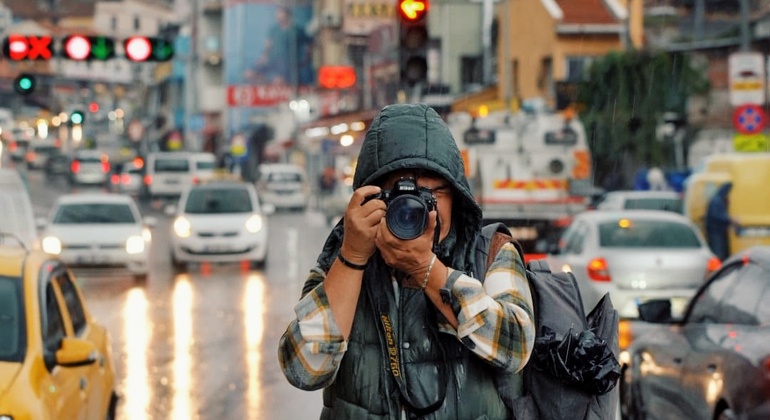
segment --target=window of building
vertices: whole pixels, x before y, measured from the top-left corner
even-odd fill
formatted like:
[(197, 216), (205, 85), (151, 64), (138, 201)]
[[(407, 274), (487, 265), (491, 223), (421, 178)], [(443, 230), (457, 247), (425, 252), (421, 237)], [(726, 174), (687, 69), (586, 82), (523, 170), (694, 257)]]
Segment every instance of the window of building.
[(583, 56), (571, 56), (566, 58), (566, 75), (565, 79), (568, 81), (584, 81), (588, 76), (588, 70), (593, 60), (593, 57)]
[(461, 67), (460, 71), (461, 75), (461, 82), (463, 86), (483, 84), (483, 64), (481, 56), (461, 56)]
[(110, 20), (110, 26), (111, 30), (116, 31), (117, 29), (117, 17), (113, 16), (112, 16)]
[(140, 24), (140, 18), (137, 16), (135, 16), (134, 19), (134, 30), (139, 30), (141, 25)]

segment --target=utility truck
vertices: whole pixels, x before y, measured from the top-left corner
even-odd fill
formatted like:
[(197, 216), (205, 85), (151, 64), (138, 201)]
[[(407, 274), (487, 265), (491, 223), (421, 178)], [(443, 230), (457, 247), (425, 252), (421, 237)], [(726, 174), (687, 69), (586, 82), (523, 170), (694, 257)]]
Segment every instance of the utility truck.
[(491, 113), (484, 117), (474, 117), (466, 113), (452, 113), (446, 119), (462, 153), (468, 178), (475, 198), (482, 208), (485, 223), (502, 222), (508, 226), (527, 254), (546, 252), (556, 241), (562, 230), (571, 222), (572, 216), (589, 208), (592, 194), (596, 193), (592, 183), (592, 162), (584, 128), (580, 120), (572, 112), (551, 112), (543, 110), (530, 110), (513, 113), (506, 111)]

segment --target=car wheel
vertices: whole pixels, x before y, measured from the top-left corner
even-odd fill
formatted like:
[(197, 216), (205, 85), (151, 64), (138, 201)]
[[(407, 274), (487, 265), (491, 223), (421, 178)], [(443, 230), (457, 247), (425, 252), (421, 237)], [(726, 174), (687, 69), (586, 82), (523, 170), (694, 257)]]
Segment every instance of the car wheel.
[(260, 260), (254, 260), (250, 262), (250, 264), (251, 268), (258, 269), (264, 269), (266, 265), (267, 259), (267, 253), (265, 253), (265, 256)]
[(181, 261), (177, 260), (173, 253), (171, 255), (171, 264), (173, 268), (176, 272), (182, 272), (186, 271), (187, 266), (186, 263)]
[(114, 390), (111, 394), (109, 405), (108, 405), (106, 414), (105, 416), (106, 420), (114, 420), (116, 417), (116, 410), (118, 401), (118, 397)]

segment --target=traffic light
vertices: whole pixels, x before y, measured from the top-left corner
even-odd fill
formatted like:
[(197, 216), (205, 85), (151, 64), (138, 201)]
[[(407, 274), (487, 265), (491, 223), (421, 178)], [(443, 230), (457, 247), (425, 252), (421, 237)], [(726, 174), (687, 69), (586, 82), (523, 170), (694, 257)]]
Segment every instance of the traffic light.
[(13, 87), (15, 91), (19, 94), (24, 95), (28, 95), (34, 92), (36, 85), (36, 80), (34, 76), (29, 74), (22, 73), (15, 78)]
[(71, 60), (81, 61), (94, 60), (107, 60), (115, 57), (115, 42), (113, 38), (101, 36), (69, 35), (62, 40), (62, 52), (65, 57)]
[(402, 84), (413, 86), (418, 83), (426, 81), (428, 72), (427, 53), (429, 38), (427, 24), (427, 14), (429, 7), (429, 0), (398, 0), (399, 26), (399, 58)]
[(12, 61), (35, 60), (47, 60), (51, 59), (53, 55), (52, 42), (52, 37), (45, 35), (41, 36), (31, 35), (11, 34), (5, 38), (3, 45), (3, 54)]
[(84, 121), (84, 114), (81, 110), (76, 110), (71, 112), (69, 120), (72, 125), (78, 125), (83, 123)]
[(156, 61), (168, 61), (174, 56), (174, 49), (172, 41), (167, 39), (141, 36), (134, 36), (124, 40), (124, 46), (125, 56), (131, 61), (137, 62)]
[(89, 112), (93, 113), (97, 113), (98, 112), (100, 108), (98, 102), (91, 102), (90, 104), (89, 102), (88, 108)]

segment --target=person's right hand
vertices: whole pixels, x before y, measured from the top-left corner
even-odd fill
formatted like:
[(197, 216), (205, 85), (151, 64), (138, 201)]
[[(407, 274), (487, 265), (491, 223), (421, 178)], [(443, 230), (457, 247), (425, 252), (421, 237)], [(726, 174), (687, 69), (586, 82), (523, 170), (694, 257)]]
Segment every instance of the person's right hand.
[(363, 205), (364, 198), (380, 192), (381, 188), (377, 186), (367, 185), (355, 190), (347, 206), (344, 217), (344, 234), (342, 246), (340, 251), (346, 259), (356, 264), (365, 264), (374, 253), (376, 249), (375, 242), (379, 224), (384, 220), (386, 205), (384, 201), (376, 199), (370, 200)]

